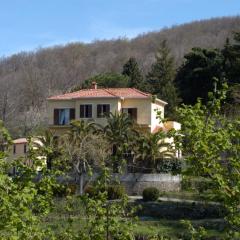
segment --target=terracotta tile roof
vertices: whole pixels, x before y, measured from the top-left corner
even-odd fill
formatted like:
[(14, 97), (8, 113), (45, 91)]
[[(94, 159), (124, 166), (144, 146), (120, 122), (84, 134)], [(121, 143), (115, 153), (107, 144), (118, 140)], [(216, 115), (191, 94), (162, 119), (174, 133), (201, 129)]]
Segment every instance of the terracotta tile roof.
[(22, 144), (27, 143), (27, 139), (25, 138), (20, 138), (13, 140), (13, 143), (16, 144)]
[(50, 97), (47, 99), (52, 100), (67, 100), (83, 98), (122, 98), (120, 97), (127, 98), (147, 98), (151, 97), (151, 94), (146, 93), (142, 92), (141, 91), (134, 88), (100, 88), (98, 89), (83, 89), (79, 91), (64, 94)]

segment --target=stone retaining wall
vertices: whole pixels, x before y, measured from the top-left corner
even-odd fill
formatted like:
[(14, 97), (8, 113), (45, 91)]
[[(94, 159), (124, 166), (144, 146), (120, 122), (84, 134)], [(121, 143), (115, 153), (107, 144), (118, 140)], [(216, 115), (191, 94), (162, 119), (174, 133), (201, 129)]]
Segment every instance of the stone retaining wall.
[[(114, 174), (113, 176), (113, 180), (115, 179), (119, 181), (120, 179), (120, 182), (125, 188), (127, 194), (130, 195), (142, 195), (143, 190), (148, 187), (156, 187), (160, 192), (169, 191), (180, 191), (181, 187), (181, 175), (161, 174), (152, 174), (132, 173), (128, 173), (123, 175), (118, 174)], [(84, 176), (84, 187), (85, 187), (97, 178), (98, 174), (94, 173), (92, 177), (89, 178), (88, 174)], [(79, 183), (77, 179), (75, 179), (72, 177), (70, 181), (71, 182)]]
[(176, 175), (174, 176), (170, 174), (154, 174), (128, 173), (128, 174), (121, 176), (120, 175), (120, 180), (121, 184), (125, 187), (126, 191), (129, 195), (142, 195), (142, 192), (145, 188), (150, 187), (156, 187), (160, 192), (167, 191), (180, 191), (181, 187), (181, 177), (180, 175)]

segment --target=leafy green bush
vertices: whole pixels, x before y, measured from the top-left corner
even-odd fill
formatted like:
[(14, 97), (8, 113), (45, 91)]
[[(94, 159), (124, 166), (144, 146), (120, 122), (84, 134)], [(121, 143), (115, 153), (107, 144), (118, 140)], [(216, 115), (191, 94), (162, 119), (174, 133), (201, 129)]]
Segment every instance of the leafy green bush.
[(211, 179), (200, 177), (196, 178), (183, 178), (182, 185), (182, 190), (196, 190), (200, 193), (202, 193), (208, 190), (213, 190), (215, 187), (213, 181), (209, 180)]
[(95, 196), (96, 195), (96, 191), (94, 187), (95, 186), (89, 185), (84, 189), (84, 193), (86, 194), (91, 198)]
[(176, 158), (172, 159), (173, 158), (169, 159), (165, 158), (167, 159), (163, 159), (157, 163), (157, 172), (160, 173), (168, 173), (179, 174), (181, 172), (182, 166), (181, 166), (182, 164), (180, 160)]
[(123, 186), (118, 184), (116, 184), (108, 186), (107, 193), (108, 191), (108, 199), (111, 200), (118, 199), (122, 198), (125, 193), (125, 190)]
[(77, 185), (75, 184), (66, 184), (64, 185), (60, 185), (55, 188), (54, 187), (53, 194), (54, 196), (59, 197), (64, 197), (66, 196), (75, 194), (77, 189)]
[(160, 194), (158, 189), (154, 187), (148, 187), (150, 188), (145, 188), (143, 191), (143, 200), (146, 201), (154, 201), (158, 200)]
[(107, 187), (107, 189), (103, 188), (96, 190), (96, 189), (93, 185), (89, 185), (85, 188), (84, 192), (91, 198), (96, 196), (99, 191), (102, 192), (107, 192), (108, 199), (111, 200), (118, 199), (122, 198), (125, 193), (125, 190), (123, 186), (118, 184), (112, 184)]

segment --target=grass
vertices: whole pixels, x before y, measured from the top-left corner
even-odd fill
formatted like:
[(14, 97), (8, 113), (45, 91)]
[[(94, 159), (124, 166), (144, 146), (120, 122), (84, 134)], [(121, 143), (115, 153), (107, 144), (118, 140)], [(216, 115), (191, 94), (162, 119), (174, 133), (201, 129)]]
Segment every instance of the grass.
[[(142, 216), (136, 223), (134, 229), (134, 234), (141, 236), (150, 236), (159, 234), (160, 235), (167, 236), (174, 240), (179, 238), (186, 239), (187, 231), (186, 225), (179, 219), (154, 218), (150, 216), (146, 217)], [(61, 232), (62, 228), (66, 228), (67, 224), (71, 224), (72, 228), (76, 231), (84, 228), (86, 222), (84, 219), (85, 217), (83, 213), (83, 206), (77, 201), (74, 202), (74, 208), (71, 214), (71, 222), (69, 222), (69, 215), (65, 209), (65, 202), (61, 199), (56, 199), (55, 210), (47, 216), (43, 221), (43, 226), (52, 228), (54, 231)], [(211, 219), (207, 218), (205, 219), (199, 219), (191, 220), (192, 224), (197, 227), (201, 226), (205, 227), (207, 231), (209, 236), (221, 237), (224, 227), (224, 223), (223, 219)]]
[(214, 197), (212, 193), (205, 191), (204, 193), (200, 193), (196, 191), (180, 191), (178, 192), (163, 192), (159, 195), (162, 197), (175, 198), (179, 199), (183, 199), (197, 201), (214, 201)]
[[(188, 231), (185, 224), (182, 221), (178, 220), (154, 219), (151, 219), (147, 220), (143, 220), (139, 221), (134, 230), (136, 235), (148, 236), (157, 235), (161, 235), (170, 237), (172, 239), (177, 239), (185, 237), (189, 235)], [(192, 220), (191, 223), (196, 227), (205, 226), (207, 232), (209, 237), (219, 237), (223, 234), (221, 227), (224, 224), (222, 219), (206, 219), (202, 220)]]

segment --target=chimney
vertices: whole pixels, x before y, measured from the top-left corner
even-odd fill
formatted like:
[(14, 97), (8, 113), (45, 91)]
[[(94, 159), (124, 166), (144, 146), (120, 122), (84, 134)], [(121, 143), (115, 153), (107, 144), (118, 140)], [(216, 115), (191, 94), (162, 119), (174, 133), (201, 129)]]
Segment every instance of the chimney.
[(92, 84), (91, 88), (93, 89), (97, 89), (97, 82), (93, 81), (95, 82), (92, 82)]

